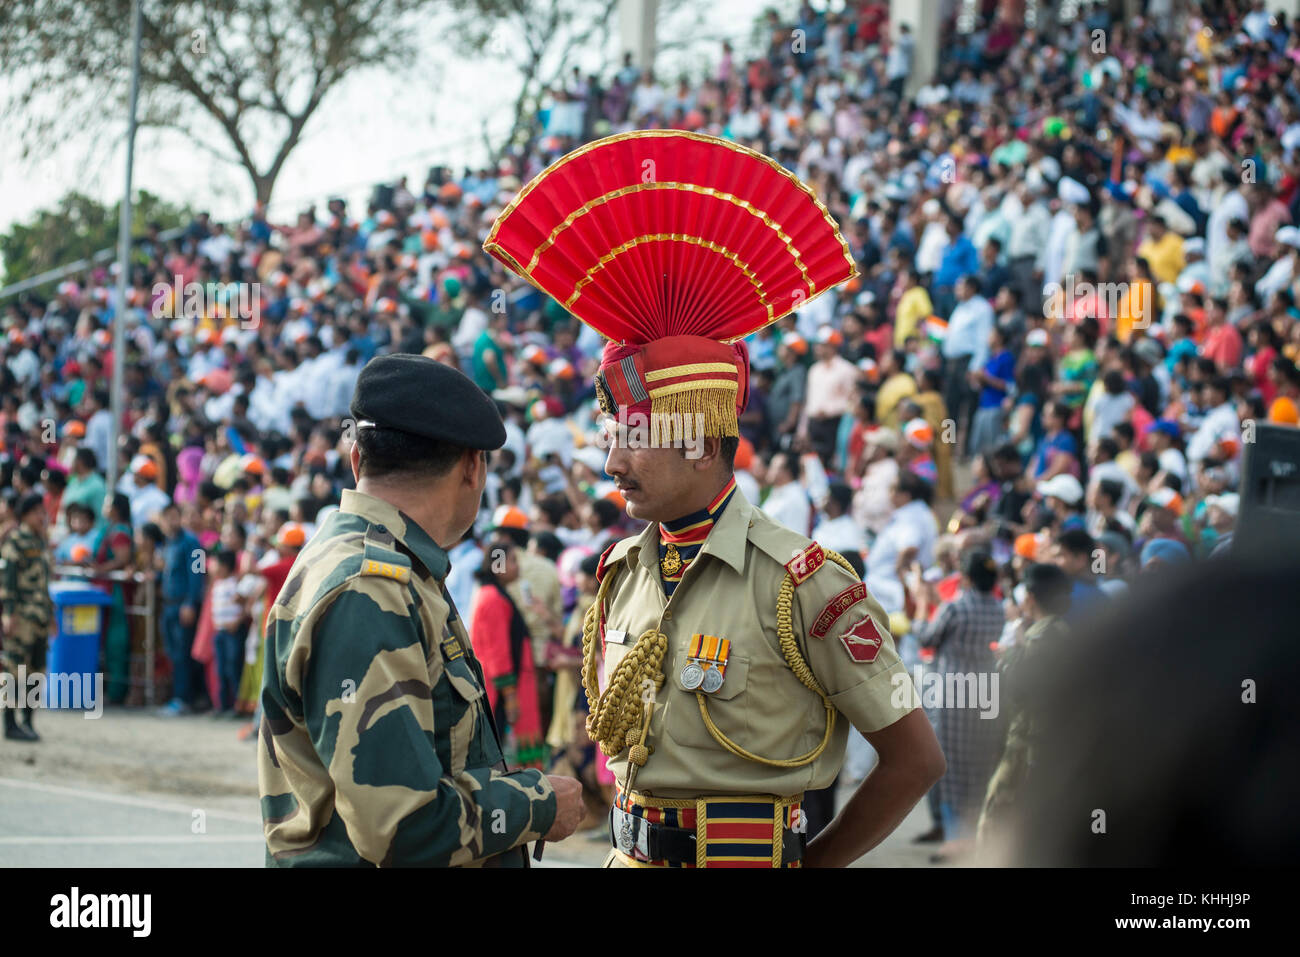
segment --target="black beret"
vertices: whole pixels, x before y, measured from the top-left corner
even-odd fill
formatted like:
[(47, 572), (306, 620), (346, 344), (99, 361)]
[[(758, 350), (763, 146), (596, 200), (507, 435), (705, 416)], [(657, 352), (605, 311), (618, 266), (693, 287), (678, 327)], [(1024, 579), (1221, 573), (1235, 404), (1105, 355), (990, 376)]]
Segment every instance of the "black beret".
[(421, 355), (409, 354), (391, 354), (376, 357), (366, 364), (358, 376), (350, 408), (358, 429), (373, 427), (388, 428), (466, 448), (496, 450), (505, 444), (506, 432), (496, 405), (475, 383), (458, 370)]

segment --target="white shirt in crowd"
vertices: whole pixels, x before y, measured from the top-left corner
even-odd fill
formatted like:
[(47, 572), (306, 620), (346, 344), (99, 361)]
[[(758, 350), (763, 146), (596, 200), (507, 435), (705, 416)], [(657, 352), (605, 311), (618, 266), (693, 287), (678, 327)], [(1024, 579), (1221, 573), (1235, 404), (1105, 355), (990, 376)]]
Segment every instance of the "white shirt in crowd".
[(511, 450), (515, 457), (515, 463), (510, 473), (513, 476), (521, 476), (523, 471), (527, 453), (527, 444), (524, 429), (511, 417), (507, 417), (504, 421), (506, 436), (506, 440), (503, 447)]
[(1093, 465), (1089, 471), (1089, 488), (1094, 487), (1103, 480), (1111, 480), (1120, 484), (1124, 490), (1120, 500), (1117, 504), (1121, 510), (1126, 508), (1131, 496), (1140, 494), (1140, 488), (1132, 476), (1117, 463), (1112, 460)]
[(1071, 237), (1077, 230), (1077, 223), (1070, 209), (1064, 207), (1054, 215), (1050, 222), (1045, 244), (1042, 250), (1042, 257), (1038, 265), (1043, 274), (1044, 294), (1048, 294), (1050, 285), (1062, 282), (1065, 265), (1066, 247)]
[(486, 312), (475, 306), (469, 306), (464, 312), (461, 318), (456, 331), (451, 338), (451, 343), (457, 352), (463, 354), (472, 353), (474, 345), (481, 333), (487, 329), (489, 318)]
[(899, 554), (911, 547), (917, 548), (917, 560), (924, 569), (934, 564), (934, 547), (938, 537), (938, 525), (931, 510), (923, 501), (915, 500), (895, 510), (888, 523), (875, 540), (867, 557), (865, 581), (871, 595), (879, 601), (886, 612), (904, 611), (904, 587), (897, 574), (896, 567)]
[(823, 518), (814, 529), (812, 538), (824, 548), (833, 550), (841, 554), (854, 553), (863, 554), (866, 550), (866, 540), (863, 531), (850, 514), (844, 514), (834, 519)]
[(8, 368), (20, 385), (29, 386), (33, 384), (38, 380), (40, 373), (40, 361), (37, 355), (29, 348), (24, 348), (19, 353), (8, 360)]
[(1225, 438), (1234, 438), (1240, 441), (1240, 425), (1234, 405), (1229, 401), (1209, 411), (1200, 425), (1187, 444), (1187, 460), (1193, 464), (1198, 463), (1210, 453), (1218, 442)]
[(996, 318), (991, 305), (984, 297), (976, 294), (964, 301), (958, 302), (952, 311), (941, 351), (945, 358), (955, 358), (962, 355), (971, 355), (969, 369), (981, 369), (987, 358), (988, 340)]
[(1183, 454), (1180, 450), (1171, 447), (1160, 453), (1158, 459), (1160, 469), (1179, 478), (1184, 489), (1189, 487), (1189, 478), (1186, 460)]
[[(1287, 254), (1283, 255), (1276, 259), (1263, 276), (1255, 284), (1255, 293), (1258, 298), (1267, 305), (1271, 303), (1274, 297), (1291, 283), (1294, 270), (1294, 256), (1291, 250), (1286, 250)], [(1227, 275), (1226, 265), (1223, 274)]]
[(97, 459), (98, 468), (102, 471), (106, 471), (109, 463), (110, 450), (110, 431), (113, 417), (108, 409), (100, 409), (91, 416), (86, 425), (85, 444), (94, 451)]
[(761, 489), (759, 483), (749, 471), (741, 469), (736, 469), (733, 474), (739, 491), (748, 502), (756, 504), (761, 496)]
[(1226, 269), (1222, 261), (1226, 257), (1231, 244), (1227, 231), (1227, 224), (1236, 218), (1248, 223), (1250, 217), (1247, 201), (1240, 191), (1234, 188), (1225, 194), (1211, 209), (1207, 225), (1207, 260), (1213, 273)]
[(329, 400), (329, 410), (328, 417), (348, 417), (351, 399), (361, 370), (360, 362), (350, 365), (342, 363), (330, 373), (328, 390)]
[(807, 379), (804, 411), (809, 418), (820, 418), (840, 416), (851, 411), (856, 395), (856, 387), (859, 373), (855, 365), (837, 354), (826, 361), (819, 360), (810, 367)]
[(773, 486), (767, 498), (762, 505), (762, 510), (773, 520), (802, 535), (807, 535), (810, 529), (812, 512), (811, 504), (803, 487), (796, 482), (792, 481), (779, 486)]
[(890, 456), (869, 464), (864, 472), (862, 485), (855, 494), (853, 504), (853, 515), (861, 526), (877, 534), (885, 528), (893, 513), (891, 490), (899, 474), (898, 461)]
[(1115, 426), (1126, 420), (1136, 401), (1132, 394), (1127, 390), (1117, 395), (1113, 395), (1103, 390), (1091, 394), (1085, 405), (1091, 410), (1091, 424), (1090, 437), (1105, 436), (1109, 435)]
[(129, 500), (133, 528), (139, 528), (150, 521), (157, 522), (159, 514), (172, 501), (165, 492), (152, 482), (142, 486), (136, 484), (133, 477), (129, 472), (123, 476), (124, 482), (119, 482), (118, 490), (126, 494)]

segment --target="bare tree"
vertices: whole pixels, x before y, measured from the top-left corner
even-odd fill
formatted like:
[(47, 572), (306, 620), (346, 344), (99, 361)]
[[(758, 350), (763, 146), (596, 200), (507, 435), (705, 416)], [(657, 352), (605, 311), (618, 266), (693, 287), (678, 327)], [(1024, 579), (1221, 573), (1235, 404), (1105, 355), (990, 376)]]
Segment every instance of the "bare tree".
[[(238, 164), (247, 172), (258, 201), (268, 202), (281, 171), (312, 116), (342, 79), (369, 69), (402, 72), (416, 62), (415, 39), (422, 14), (445, 5), (434, 0), (142, 0), (141, 125), (174, 130), (196, 147)], [(1, 104), (5, 117), (19, 120), (23, 157), (50, 150), (73, 132), (108, 132), (124, 99), (130, 70), (130, 0), (4, 0), (0, 5), (0, 67), (10, 88), (9, 102)]]
[(480, 132), (490, 155), (500, 155), (505, 149), (526, 139), (546, 92), (560, 82), (578, 50), (607, 47), (619, 0), (452, 0), (458, 12), (452, 35), (466, 54), (489, 56), (515, 72), (519, 82), (510, 131), (501, 142), (493, 143), (485, 124)]

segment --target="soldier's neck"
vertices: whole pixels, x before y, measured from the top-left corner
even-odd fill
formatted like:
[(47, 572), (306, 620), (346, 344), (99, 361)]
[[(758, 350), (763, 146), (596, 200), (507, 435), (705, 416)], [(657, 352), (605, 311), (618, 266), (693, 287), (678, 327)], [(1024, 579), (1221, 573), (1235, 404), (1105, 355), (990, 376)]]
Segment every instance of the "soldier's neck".
[(709, 490), (707, 493), (702, 493), (690, 502), (683, 503), (686, 507), (674, 518), (660, 521), (662, 526), (670, 527), (686, 518), (707, 510), (721, 497), (722, 493), (732, 482), (734, 477), (733, 473), (728, 472), (719, 483), (708, 486)]
[(464, 535), (464, 529), (456, 527), (455, 508), (450, 507), (453, 503), (449, 493), (434, 483), (413, 484), (377, 482), (371, 479), (363, 477), (357, 481), (356, 492), (387, 502), (415, 522), (440, 547), (445, 549), (455, 544)]

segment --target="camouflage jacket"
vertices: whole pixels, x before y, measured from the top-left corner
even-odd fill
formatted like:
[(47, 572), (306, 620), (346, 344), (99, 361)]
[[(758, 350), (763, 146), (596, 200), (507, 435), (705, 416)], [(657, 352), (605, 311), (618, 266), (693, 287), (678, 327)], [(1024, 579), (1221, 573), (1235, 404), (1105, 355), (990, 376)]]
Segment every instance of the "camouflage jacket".
[(14, 615), (38, 629), (47, 629), (53, 619), (53, 605), (49, 592), (51, 568), (47, 543), (26, 525), (20, 523), (0, 545), (0, 603), (5, 614)]
[(1031, 705), (1032, 695), (1040, 680), (1041, 660), (1044, 653), (1052, 650), (1068, 637), (1068, 627), (1060, 616), (1049, 616), (1036, 622), (1027, 629), (1021, 641), (1005, 651), (998, 665), (1008, 719), (1008, 729), (1001, 762), (1021, 775), (1033, 762), (1033, 752), (1036, 736), (1036, 715)]
[(268, 617), (258, 765), (268, 866), (338, 865), (524, 866), (523, 845), (548, 831), (556, 814), (556, 797), (544, 774), (533, 769), (506, 773), (499, 742), (487, 710), (482, 671), (470, 647), (466, 630), (442, 584), (450, 565), (445, 551), (400, 511), (380, 499), (347, 490), (340, 505), (299, 555)]

